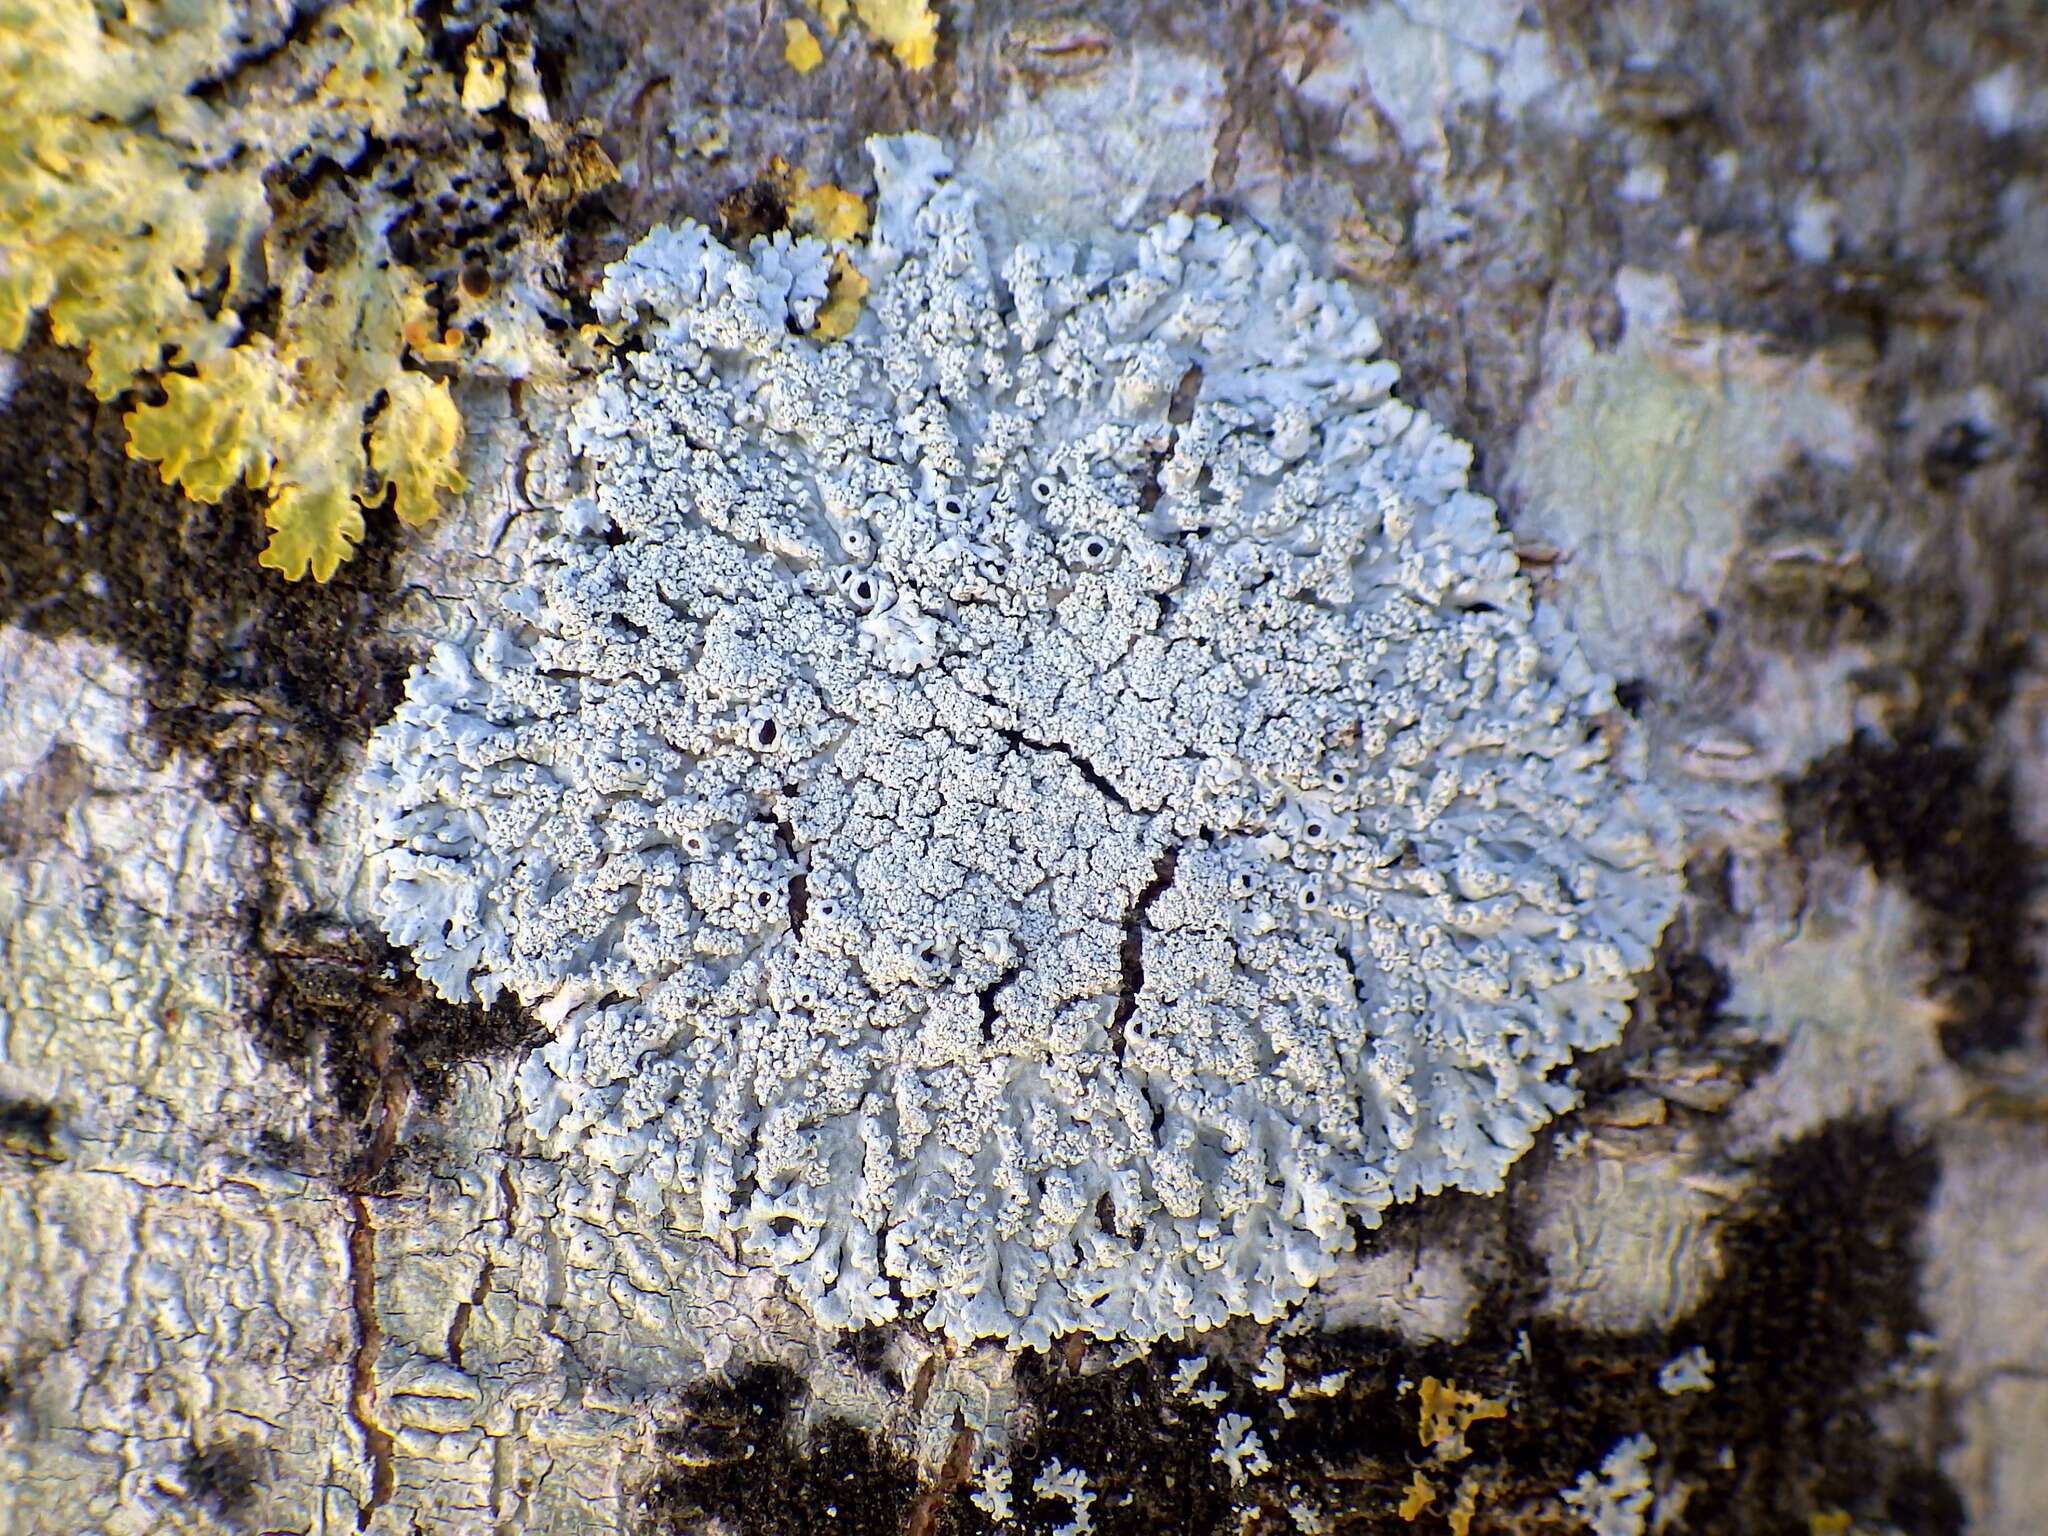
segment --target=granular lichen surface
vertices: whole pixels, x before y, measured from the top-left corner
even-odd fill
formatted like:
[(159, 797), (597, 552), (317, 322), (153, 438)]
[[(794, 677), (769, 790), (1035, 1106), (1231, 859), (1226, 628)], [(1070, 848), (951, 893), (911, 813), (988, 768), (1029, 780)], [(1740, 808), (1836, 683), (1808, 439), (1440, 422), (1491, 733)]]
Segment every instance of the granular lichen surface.
[(828, 1326), (916, 1318), (959, 1339), (1170, 1336), (1297, 1302), (1390, 1204), (1448, 1188), (1493, 1191), (1542, 1124), (1573, 1102), (1572, 1055), (1612, 1043), (1677, 894), (1672, 823), (1620, 760), (1611, 688), (1529, 591), (1491, 503), (1465, 486), (1470, 449), (1390, 393), (1398, 375), (1354, 295), (1263, 234), (1186, 216), (1101, 248), (1012, 243), (928, 138), (875, 142), (879, 194), (866, 311), (841, 342), (812, 337), (835, 252), (785, 235), (732, 253), (694, 225), (656, 231), (609, 271), (597, 308), (625, 345), (574, 419), (574, 480), (523, 581), (421, 669), (372, 749), (385, 928), (450, 999), (512, 990), (557, 1027), (521, 1076), (528, 1125), (642, 1215), (708, 1234), (781, 1273)]

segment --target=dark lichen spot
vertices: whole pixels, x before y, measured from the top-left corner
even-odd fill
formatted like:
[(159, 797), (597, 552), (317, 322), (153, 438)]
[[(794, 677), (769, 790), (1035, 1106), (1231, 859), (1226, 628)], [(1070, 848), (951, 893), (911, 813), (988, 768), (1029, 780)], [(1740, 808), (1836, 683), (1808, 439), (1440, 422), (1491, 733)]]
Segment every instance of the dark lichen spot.
[[(1245, 1324), (1111, 1368), (1101, 1346), (1060, 1357), (1025, 1355), (1018, 1368), (1027, 1428), (1014, 1448), (1013, 1492), (1024, 1532), (1047, 1533), (1073, 1517), (1065, 1501), (1034, 1498), (1030, 1484), (1052, 1458), (1086, 1472), (1101, 1536), (1296, 1529), (1289, 1505), (1310, 1507), (1333, 1529), (1362, 1536), (1408, 1536), (1445, 1529), (1440, 1522), (1467, 1481), (1478, 1513), (1471, 1530), (1563, 1536), (1584, 1528), (1557, 1496), (1631, 1433), (1651, 1436), (1660, 1479), (1692, 1489), (1673, 1532), (1809, 1536), (1811, 1518), (1837, 1511), (1914, 1536), (1945, 1536), (1960, 1529), (1957, 1496), (1930, 1460), (1880, 1434), (1878, 1411), (1925, 1320), (1918, 1312), (1913, 1233), (1936, 1179), (1932, 1156), (1885, 1118), (1839, 1122), (1769, 1158), (1719, 1233), (1726, 1271), (1711, 1297), (1673, 1332), (1603, 1335), (1560, 1326), (1541, 1312), (1542, 1268), (1515, 1241), (1514, 1195), (1458, 1202), (1457, 1218), (1494, 1226), (1485, 1247), (1513, 1257), (1491, 1280), (1462, 1343), (1429, 1345), (1371, 1329), (1280, 1336)], [(1505, 1417), (1476, 1420), (1465, 1433), (1469, 1456), (1441, 1456), (1423, 1442), (1419, 1384), (1429, 1377), (1505, 1405)], [(1239, 1489), (1213, 1457), (1222, 1413), (1245, 1415), (1273, 1467)], [(1672, 1396), (1658, 1384), (1665, 1362), (1697, 1344), (1713, 1361), (1713, 1390)], [(1210, 1357), (1197, 1385), (1224, 1393), (1212, 1407), (1174, 1389), (1172, 1367), (1196, 1352)], [(1438, 1491), (1429, 1522), (1410, 1523), (1399, 1510), (1419, 1470)], [(1293, 1393), (1273, 1393), (1253, 1383), (1253, 1366), (1277, 1343)], [(942, 1510), (959, 1531), (988, 1529), (978, 1512), (957, 1497)], [(1696, 976), (1694, 990), (1711, 997), (1719, 986)]]
[(70, 810), (93, 788), (94, 776), (90, 760), (72, 744), (58, 740), (15, 788), (0, 791), (0, 858), (30, 853), (59, 837)]
[(978, 991), (982, 1040), (986, 1043), (994, 1040), (999, 1018), (998, 995), (1021, 974), (1021, 963), (1015, 963), (1005, 968), (991, 983)]
[[(248, 1021), (252, 1038), (265, 1055), (305, 1072), (318, 1067), (342, 1126), (362, 1137), (382, 1100), (390, 1107), (436, 1111), (445, 1106), (461, 1064), (523, 1052), (546, 1038), (546, 1032), (510, 995), (502, 992), (492, 1005), (447, 1003), (416, 975), (407, 956), (373, 933), (338, 923), (301, 919), (271, 933), (258, 919), (248, 941), (254, 971), (253, 1006)], [(398, 1148), (387, 1142), (375, 1159), (380, 1174)], [(365, 1148), (336, 1148), (360, 1160)]]
[(55, 1105), (0, 1094), (0, 1153), (14, 1156), (37, 1166), (62, 1161), (65, 1155), (56, 1137), (60, 1118)]
[(764, 177), (737, 188), (720, 201), (717, 212), (722, 235), (728, 243), (742, 247), (758, 236), (771, 235), (788, 227), (789, 213), (782, 182), (774, 178)]
[(787, 895), (787, 914), (792, 937), (801, 940), (808, 913), (808, 887), (807, 874), (800, 869), (790, 879)]
[(837, 1335), (832, 1345), (833, 1351), (869, 1374), (894, 1380), (894, 1375), (889, 1366), (890, 1346), (893, 1335), (891, 1330), (882, 1326), (869, 1325)]
[(1790, 842), (1809, 858), (1828, 848), (1852, 851), (1881, 877), (1896, 881), (1920, 906), (1925, 943), (1938, 968), (1935, 992), (1948, 1011), (1940, 1030), (1943, 1048), (1956, 1060), (2013, 1047), (2024, 1038), (2037, 971), (2026, 913), (2035, 878), (2015, 829), (2011, 785), (2006, 774), (1988, 771), (1977, 751), (1939, 737), (1931, 725), (1917, 724), (1890, 741), (1866, 729), (1815, 761), (1782, 791)]
[[(1031, 1486), (1051, 1460), (1084, 1470), (1096, 1501), (1091, 1510), (1099, 1536), (1141, 1536), (1157, 1532), (1212, 1533), (1229, 1528), (1234, 1504), (1226, 1471), (1214, 1458), (1217, 1415), (1240, 1407), (1241, 1389), (1226, 1403), (1212, 1409), (1174, 1391), (1172, 1369), (1186, 1350), (1168, 1348), (1121, 1368), (1079, 1374), (1046, 1355), (1028, 1355), (1019, 1363), (1018, 1384), (1035, 1409), (1035, 1428), (1015, 1447), (1012, 1491), (1025, 1531), (1050, 1531), (1073, 1520), (1074, 1508), (1066, 1500), (1038, 1498)], [(963, 1529), (986, 1530), (989, 1524), (970, 1508)], [(1217, 1384), (1229, 1385), (1229, 1374), (1210, 1368)]]
[(802, 1441), (796, 1437), (803, 1390), (798, 1376), (784, 1366), (763, 1364), (729, 1380), (702, 1385), (687, 1395), (679, 1419), (657, 1435), (655, 1467), (635, 1498), (636, 1530), (650, 1536), (681, 1536), (703, 1530), (710, 1520), (740, 1536), (784, 1536), (798, 1532), (831, 1532), (854, 1536), (902, 1536), (916, 1495), (916, 1477), (910, 1462), (842, 1420), (827, 1420)]
[(245, 1440), (219, 1441), (203, 1447), (195, 1441), (182, 1467), (183, 1481), (189, 1497), (218, 1517), (230, 1520), (247, 1512), (255, 1501), (261, 1479), (262, 1465), (259, 1451)]
[(1951, 489), (1989, 460), (1992, 439), (1974, 422), (1959, 420), (1950, 423), (1937, 434), (1923, 456), (1922, 471), (1929, 484), (1937, 489)]
[(1667, 943), (1643, 993), (1664, 1036), (1689, 1044), (1701, 1041), (1719, 1020), (1731, 988), (1724, 971), (1709, 958), (1696, 950), (1680, 949)]
[(1763, 1165), (1758, 1193), (1722, 1232), (1725, 1279), (1699, 1311), (1672, 1335), (1678, 1349), (1701, 1345), (1715, 1363), (1713, 1391), (1681, 1398), (1685, 1456), (1702, 1461), (1718, 1442), (1734, 1449), (1734, 1468), (1687, 1467), (1703, 1484), (1687, 1511), (1701, 1530), (1807, 1531), (1806, 1515), (1837, 1508), (1872, 1526), (1889, 1523), (1913, 1536), (1934, 1536), (1960, 1528), (1939, 1518), (1956, 1496), (1934, 1468), (1893, 1445), (1880, 1433), (1875, 1408), (1886, 1391), (1885, 1372), (1929, 1326), (1920, 1309), (1914, 1233), (1938, 1180), (1936, 1157), (1889, 1118), (1843, 1120), (1786, 1147)]
[(1620, 1048), (1584, 1057), (1575, 1067), (1585, 1110), (1595, 1119), (1609, 1105), (1648, 1090), (1659, 1095), (1670, 1113), (1719, 1104), (1721, 1094), (1734, 1092), (1765, 1074), (1782, 1055), (1782, 1047), (1746, 1031), (1721, 1028), (1731, 985), (1722, 969), (1704, 952), (1694, 932), (1711, 909), (1725, 912), (1725, 891), (1717, 888), (1717, 867), (1688, 868), (1689, 896), (1685, 912), (1664, 934), (1653, 967), (1642, 977)]
[(547, 1039), (545, 1031), (507, 994), (501, 994), (489, 1008), (475, 1003), (449, 1004), (416, 983), (407, 993), (395, 1044), (411, 1086), (429, 1110), (441, 1107), (452, 1088), (455, 1069), (464, 1063), (500, 1057), (529, 1049)]
[(1759, 488), (1744, 514), (1744, 548), (1721, 599), (1732, 618), (1721, 634), (1725, 644), (1819, 654), (1846, 644), (1870, 644), (1893, 630), (1888, 606), (1912, 601), (1871, 567), (1861, 546), (1877, 542), (1870, 528), (1875, 510), (1889, 489), (1873, 465), (1848, 468), (1801, 453)]
[(43, 342), (23, 352), (19, 380), (0, 412), (0, 619), (49, 637), (74, 634), (112, 645), (137, 666), (144, 680), (146, 752), (188, 752), (205, 766), (208, 792), (245, 819), (265, 782), (297, 785), (302, 809), (316, 807), (349, 750), (390, 713), (400, 693), (407, 657), (379, 637), (378, 613), (396, 594), (391, 519), (373, 511), (362, 547), (328, 584), (290, 583), (255, 563), (265, 537), (258, 500), (247, 492), (233, 491), (216, 508), (192, 504), (164, 485), (152, 466), (128, 458), (120, 403), (94, 400), (78, 359)]

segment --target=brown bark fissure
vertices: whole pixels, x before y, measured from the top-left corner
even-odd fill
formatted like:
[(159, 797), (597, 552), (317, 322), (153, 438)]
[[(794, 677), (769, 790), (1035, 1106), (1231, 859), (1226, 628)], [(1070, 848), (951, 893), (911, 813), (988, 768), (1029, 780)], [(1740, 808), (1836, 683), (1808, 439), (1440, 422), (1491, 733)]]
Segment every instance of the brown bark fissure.
[(967, 1484), (971, 1472), (977, 1440), (975, 1432), (965, 1423), (964, 1416), (955, 1410), (955, 1436), (947, 1457), (932, 1485), (924, 1491), (912, 1505), (905, 1526), (905, 1536), (932, 1536), (938, 1526), (940, 1513), (952, 1495)]
[(358, 1511), (357, 1529), (367, 1530), (376, 1510), (389, 1501), (395, 1488), (394, 1437), (379, 1421), (376, 1402), (376, 1364), (386, 1338), (376, 1312), (375, 1248), (376, 1236), (367, 1195), (351, 1194), (348, 1246), (352, 1305), (358, 1341), (350, 1363), (350, 1415), (364, 1439), (371, 1475), (370, 1496)]
[[(377, 1402), (377, 1367), (386, 1336), (378, 1314), (376, 1292), (376, 1229), (369, 1192), (383, 1173), (395, 1149), (411, 1091), (402, 1062), (392, 1047), (400, 1019), (387, 1009), (378, 1013), (368, 1041), (369, 1062), (377, 1076), (376, 1123), (348, 1194), (349, 1206), (348, 1252), (351, 1306), (357, 1341), (350, 1363), (349, 1415), (363, 1437), (370, 1475), (370, 1494), (357, 1514), (357, 1529), (367, 1530), (378, 1508), (389, 1502), (395, 1489), (394, 1436), (381, 1422)], [(460, 1337), (451, 1330), (451, 1338), (459, 1347)]]
[(490, 1291), (492, 1276), (492, 1265), (487, 1257), (481, 1262), (476, 1283), (470, 1297), (457, 1304), (445, 1340), (445, 1351), (451, 1364), (459, 1370), (463, 1368), (463, 1347), (475, 1309), (483, 1304)]

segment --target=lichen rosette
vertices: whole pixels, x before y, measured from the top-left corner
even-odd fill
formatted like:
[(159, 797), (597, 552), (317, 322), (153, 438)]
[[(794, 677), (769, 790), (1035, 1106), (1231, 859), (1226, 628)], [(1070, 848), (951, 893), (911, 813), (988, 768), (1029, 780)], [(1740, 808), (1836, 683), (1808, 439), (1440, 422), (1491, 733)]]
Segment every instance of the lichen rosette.
[(915, 1318), (956, 1338), (1163, 1337), (1296, 1303), (1390, 1204), (1449, 1188), (1491, 1192), (1542, 1125), (1573, 1102), (1572, 1056), (1613, 1042), (1676, 897), (1676, 846), (1669, 816), (1618, 761), (1612, 689), (1529, 590), (1491, 503), (1466, 487), (1470, 449), (1390, 393), (1397, 377), (1356, 297), (1265, 234), (1180, 215), (1119, 246), (1003, 245), (933, 140), (879, 140), (868, 308), (843, 342), (812, 338), (831, 253), (785, 236), (732, 253), (695, 226), (657, 230), (610, 270), (596, 304), (626, 346), (574, 417), (578, 491), (477, 639), (441, 644), (372, 748), (386, 928), (449, 998), (514, 990), (558, 1026), (521, 1072), (524, 1113), (544, 1144), (610, 1180), (633, 1205), (778, 1270), (828, 1326)]

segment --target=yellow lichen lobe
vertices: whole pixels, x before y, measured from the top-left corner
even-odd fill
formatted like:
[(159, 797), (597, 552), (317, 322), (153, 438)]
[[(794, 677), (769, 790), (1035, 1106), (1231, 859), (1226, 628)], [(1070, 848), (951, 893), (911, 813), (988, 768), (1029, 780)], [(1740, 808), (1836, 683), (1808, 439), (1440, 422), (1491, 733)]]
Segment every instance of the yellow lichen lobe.
[(837, 38), (849, 14), (855, 15), (869, 33), (890, 47), (899, 63), (908, 70), (920, 71), (930, 67), (935, 60), (939, 16), (927, 0), (811, 0), (811, 7), (829, 36)]
[(807, 74), (823, 61), (823, 51), (815, 36), (801, 19), (784, 20), (783, 27), (785, 36), (784, 59), (800, 75)]
[(1477, 1511), (1479, 1492), (1479, 1485), (1475, 1476), (1468, 1474), (1461, 1482), (1456, 1492), (1452, 1506), (1446, 1513), (1447, 1528), (1451, 1536), (1469, 1536)]
[(330, 13), (326, 21), (346, 39), (348, 44), (322, 80), (322, 93), (329, 103), (357, 110), (372, 129), (380, 133), (388, 131), (406, 107), (411, 80), (411, 65), (425, 53), (426, 39), (412, 16), (412, 0), (351, 0)]
[(813, 183), (808, 174), (777, 156), (770, 160), (764, 180), (774, 191), (785, 213), (789, 230), (799, 236), (812, 236), (837, 247), (828, 281), (828, 295), (813, 324), (811, 334), (824, 342), (842, 339), (855, 327), (871, 285), (844, 248), (862, 238), (869, 231), (870, 213), (862, 197), (828, 182)]
[[(284, 295), (277, 333), (226, 349), (187, 374), (165, 379), (165, 403), (140, 405), (127, 415), (131, 456), (156, 462), (162, 477), (202, 503), (215, 503), (238, 478), (252, 489), (272, 489), (264, 517), (273, 534), (258, 562), (291, 578), (327, 581), (365, 533), (360, 509), (395, 489), (397, 512), (409, 525), (426, 521), (436, 510), (436, 490), (460, 491), (461, 421), (443, 382), (404, 368), (406, 338), (425, 329), (431, 313), (420, 277), (374, 246), (324, 273), (300, 270)], [(370, 419), (368, 456), (363, 443), (365, 417)], [(426, 350), (445, 353), (447, 340)]]
[(156, 463), (166, 484), (179, 484), (192, 500), (212, 505), (239, 480), (254, 490), (268, 484), (272, 461), (264, 447), (271, 404), (265, 397), (275, 378), (252, 346), (225, 351), (198, 375), (171, 375), (164, 380), (165, 402), (138, 406), (124, 418), (129, 434), (127, 451), (131, 457)]
[(869, 213), (862, 197), (828, 182), (813, 184), (805, 171), (790, 168), (779, 155), (770, 161), (769, 178), (782, 198), (792, 232), (801, 235), (812, 235), (833, 244), (858, 240), (868, 229)]
[(1421, 1404), (1419, 1435), (1422, 1446), (1430, 1450), (1439, 1462), (1456, 1462), (1471, 1453), (1464, 1440), (1465, 1431), (1476, 1421), (1506, 1418), (1507, 1408), (1503, 1401), (1488, 1399), (1478, 1393), (1458, 1389), (1453, 1383), (1430, 1376), (1423, 1379), (1419, 1389)]
[(843, 251), (836, 253), (828, 283), (828, 297), (818, 312), (812, 328), (812, 335), (823, 341), (839, 340), (851, 333), (857, 323), (870, 286), (869, 282)]
[(358, 505), (345, 489), (330, 482), (305, 484), (282, 482), (265, 510), (265, 521), (272, 531), (257, 563), (297, 581), (310, 571), (316, 581), (325, 583), (349, 556), (366, 531)]
[[(196, 501), (215, 504), (236, 484), (268, 493), (269, 543), (259, 560), (293, 578), (328, 579), (363, 534), (362, 507), (390, 494), (407, 523), (431, 517), (440, 490), (460, 491), (461, 422), (443, 383), (408, 369), (405, 359), (446, 363), (466, 350), (463, 334), (442, 329), (421, 277), (391, 259), (382, 228), (360, 214), (322, 232), (330, 254), (315, 262), (276, 221), (265, 173), (387, 133), (407, 109), (427, 58), (410, 0), (344, 0), (281, 50), (272, 75), (221, 89), (248, 45), (246, 17), (226, 0), (118, 7), (87, 0), (0, 0), (0, 348), (20, 346), (36, 313), (47, 312), (54, 341), (85, 349), (92, 388), (104, 400), (159, 377), (163, 396), (127, 412), (128, 451)], [(245, 330), (240, 305), (268, 285), (276, 297), (265, 331)]]
[(853, 0), (855, 12), (869, 31), (890, 46), (899, 62), (907, 69), (918, 72), (931, 66), (935, 59), (938, 17), (925, 0)]
[(237, 280), (267, 216), (260, 174), (247, 166), (189, 174), (189, 150), (146, 126), (172, 112), (186, 87), (220, 64), (228, 50), (233, 19), (224, 4), (183, 6), (174, 23), (147, 11), (104, 21), (89, 0), (0, 0), (0, 347), (19, 347), (35, 314), (47, 309), (54, 340), (85, 349), (95, 394), (111, 399), (168, 356), (190, 361), (231, 341), (236, 320), (195, 300), (187, 275), (215, 270)]
[(404, 372), (389, 384), (387, 401), (370, 433), (369, 465), (381, 479), (377, 494), (395, 491), (394, 508), (401, 521), (412, 527), (428, 522), (437, 512), (437, 491), (460, 494), (468, 485), (457, 465), (462, 437), (462, 421), (446, 382), (418, 372)]
[(466, 111), (479, 114), (493, 110), (504, 103), (508, 94), (506, 65), (501, 58), (488, 57), (473, 43), (465, 57), (465, 71), (460, 93), (461, 104)]
[(1436, 1498), (1436, 1488), (1418, 1471), (1413, 1474), (1413, 1481), (1397, 1511), (1404, 1521), (1413, 1522), (1427, 1510)]

